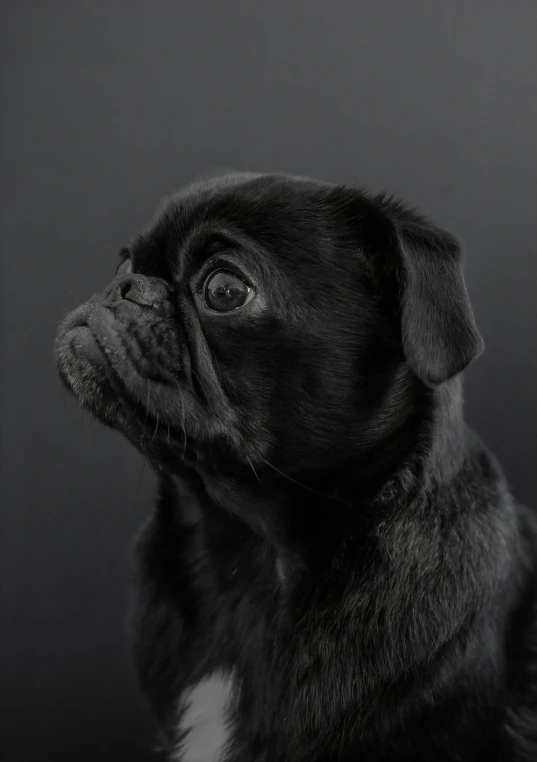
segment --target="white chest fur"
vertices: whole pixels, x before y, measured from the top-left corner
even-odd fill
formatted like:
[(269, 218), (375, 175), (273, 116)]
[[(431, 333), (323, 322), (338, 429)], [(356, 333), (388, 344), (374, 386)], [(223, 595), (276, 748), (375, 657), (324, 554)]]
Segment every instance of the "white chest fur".
[(230, 736), (229, 720), (236, 688), (232, 677), (228, 675), (214, 674), (187, 690), (181, 700), (181, 712), (177, 730), (178, 744), (171, 756), (172, 762), (219, 762), (223, 759)]

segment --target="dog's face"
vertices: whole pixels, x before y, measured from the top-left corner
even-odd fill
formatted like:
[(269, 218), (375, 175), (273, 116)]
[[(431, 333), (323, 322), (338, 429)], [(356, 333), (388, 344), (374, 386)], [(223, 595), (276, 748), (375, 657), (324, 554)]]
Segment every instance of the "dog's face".
[(241, 464), (256, 469), (265, 463), (289, 473), (336, 466), (371, 446), (399, 424), (409, 401), (404, 392), (413, 384), (435, 386), (461, 371), (481, 349), (462, 278), (458, 250), (453, 240), (388, 198), (370, 198), (359, 191), (286, 176), (232, 175), (185, 189), (168, 202), (154, 224), (122, 251), (118, 273), (105, 290), (72, 312), (60, 326), (55, 354), (61, 377), (80, 403), (102, 421), (122, 432), (159, 467), (173, 469), (173, 463), (202, 461)]

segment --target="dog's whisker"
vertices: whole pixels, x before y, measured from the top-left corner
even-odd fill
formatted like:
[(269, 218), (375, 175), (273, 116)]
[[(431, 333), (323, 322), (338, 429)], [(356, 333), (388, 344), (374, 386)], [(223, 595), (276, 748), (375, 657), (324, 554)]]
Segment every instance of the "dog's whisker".
[(156, 437), (159, 425), (159, 414), (157, 413), (155, 430), (154, 431), (153, 436), (151, 440), (151, 443), (153, 443)]
[(75, 293), (70, 287), (68, 290), (69, 292), (73, 297), (76, 303), (80, 303), (82, 301)]
[[(72, 294), (77, 302), (77, 303), (81, 303), (82, 299), (77, 295), (73, 289), (74, 288), (69, 288), (70, 293)], [(73, 286), (77, 290), (80, 288), (73, 277), (70, 278), (71, 282), (71, 286)]]
[(181, 411), (182, 421), (181, 423), (184, 442), (183, 443), (183, 461), (186, 454), (187, 438), (185, 422), (185, 408), (183, 396), (181, 392), (181, 387), (177, 381), (177, 385), (179, 390), (179, 398), (181, 406)]
[(147, 458), (144, 458), (144, 460), (140, 471), (139, 474), (136, 491), (136, 494), (138, 494), (141, 482), (142, 475), (147, 462)]
[(322, 496), (339, 503), (346, 505), (345, 501), (332, 495), (321, 492), (299, 482), (283, 472), (274, 466), (261, 456), (259, 456), (263, 461), (263, 462), (282, 476), (292, 482), (304, 489)]
[(250, 458), (247, 458), (247, 460), (252, 470), (258, 481), (259, 483), (260, 481), (259, 477), (252, 463)]
[(147, 379), (147, 392), (146, 407), (146, 411), (145, 422), (147, 422), (147, 418), (149, 413), (150, 399), (150, 381), (151, 380)]
[[(27, 350), (27, 341), (35, 338), (44, 339), (47, 337), (48, 329), (57, 328), (57, 321), (49, 324), (41, 324), (38, 326), (29, 327), (22, 331), (19, 335), (15, 337), (17, 343), (7, 347), (5, 352), (8, 354), (12, 354), (22, 350)], [(43, 331), (43, 333), (38, 333), (38, 331)]]

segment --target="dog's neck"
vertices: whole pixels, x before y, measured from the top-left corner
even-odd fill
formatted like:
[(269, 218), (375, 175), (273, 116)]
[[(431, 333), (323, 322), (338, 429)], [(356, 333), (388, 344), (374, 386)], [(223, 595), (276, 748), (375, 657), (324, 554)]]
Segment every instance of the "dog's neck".
[(431, 448), (424, 462), (427, 475), (438, 482), (448, 482), (458, 470), (466, 457), (467, 433), (463, 413), (462, 381), (460, 375), (440, 386), (433, 392), (436, 402), (435, 413), (431, 426)]
[[(454, 379), (435, 389), (430, 389), (417, 382), (412, 389), (415, 404), (407, 404), (408, 418), (397, 429), (384, 434), (367, 452), (349, 456), (347, 461), (329, 469), (288, 475), (269, 467), (252, 469), (248, 465), (234, 473), (200, 465), (195, 469), (208, 499), (218, 507), (241, 519), (262, 539), (276, 548), (291, 548), (300, 542), (301, 550), (307, 550), (308, 536), (318, 545), (319, 529), (327, 537), (342, 532), (346, 525), (353, 526), (379, 520), (383, 504), (396, 505), (401, 510), (416, 497), (453, 478), (465, 458), (466, 434), (463, 418), (460, 379)], [(416, 426), (416, 410), (422, 418)]]

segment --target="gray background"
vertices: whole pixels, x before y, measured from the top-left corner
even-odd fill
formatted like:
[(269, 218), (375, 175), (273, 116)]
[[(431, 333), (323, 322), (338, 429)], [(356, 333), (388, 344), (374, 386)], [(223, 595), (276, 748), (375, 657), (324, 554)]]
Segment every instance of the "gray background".
[(283, 170), (396, 191), (460, 237), (466, 248), (468, 285), (488, 352), (466, 375), (467, 416), (502, 459), (516, 496), (537, 505), (535, 390), (537, 386), (536, 345), (536, 61), (537, 4), (532, 0), (449, 0), (230, 1), (90, 0), (4, 2), (0, 36), (1, 66), (0, 261), (1, 275), (1, 708), (4, 762), (147, 760), (154, 727), (137, 692), (125, 645), (130, 540), (149, 510), (152, 477), (126, 443), (79, 412), (56, 380), (51, 360), (52, 339), (60, 316), (110, 280), (120, 245), (150, 218), (161, 196), (205, 170), (224, 166), (261, 171)]

